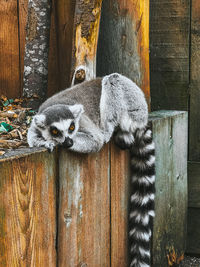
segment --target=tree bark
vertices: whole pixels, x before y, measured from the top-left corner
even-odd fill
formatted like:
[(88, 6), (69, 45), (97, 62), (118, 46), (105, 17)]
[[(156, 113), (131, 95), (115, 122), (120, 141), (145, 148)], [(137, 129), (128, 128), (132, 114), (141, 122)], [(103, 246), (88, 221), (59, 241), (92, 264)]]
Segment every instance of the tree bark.
[(26, 41), (24, 63), (24, 80), (23, 95), (27, 100), (27, 106), (34, 108), (38, 108), (41, 102), (45, 99), (47, 92), (48, 70), (48, 56), (49, 46), (50, 24), (50, 16), (51, 0), (29, 0), (28, 5), (28, 15), (26, 31)]

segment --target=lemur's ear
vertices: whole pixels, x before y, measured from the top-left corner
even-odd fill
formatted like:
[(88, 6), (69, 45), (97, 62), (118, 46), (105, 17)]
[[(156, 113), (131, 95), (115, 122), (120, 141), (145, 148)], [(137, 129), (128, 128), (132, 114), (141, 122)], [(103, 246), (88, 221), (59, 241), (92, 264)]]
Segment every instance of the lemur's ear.
[(74, 105), (70, 106), (69, 107), (69, 108), (73, 115), (75, 119), (79, 119), (81, 115), (84, 111), (83, 105), (79, 104)]
[(39, 115), (35, 115), (34, 118), (33, 118), (36, 125), (37, 126), (41, 128), (44, 128), (45, 126), (45, 119), (46, 119), (45, 115), (41, 114), (37, 114)]

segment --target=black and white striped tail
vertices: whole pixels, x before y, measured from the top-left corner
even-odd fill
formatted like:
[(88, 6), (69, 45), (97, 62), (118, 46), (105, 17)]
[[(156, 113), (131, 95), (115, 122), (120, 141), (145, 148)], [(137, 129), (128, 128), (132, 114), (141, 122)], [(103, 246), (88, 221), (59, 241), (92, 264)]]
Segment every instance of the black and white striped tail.
[(130, 248), (130, 252), (131, 258), (130, 267), (151, 267), (151, 250), (152, 222), (154, 215), (154, 207), (155, 185), (155, 148), (154, 144), (152, 140), (152, 131), (148, 128), (146, 128), (142, 130), (140, 129), (136, 130), (134, 137), (135, 137), (134, 145), (130, 148), (131, 160), (131, 186), (130, 215), (130, 226), (129, 230)]

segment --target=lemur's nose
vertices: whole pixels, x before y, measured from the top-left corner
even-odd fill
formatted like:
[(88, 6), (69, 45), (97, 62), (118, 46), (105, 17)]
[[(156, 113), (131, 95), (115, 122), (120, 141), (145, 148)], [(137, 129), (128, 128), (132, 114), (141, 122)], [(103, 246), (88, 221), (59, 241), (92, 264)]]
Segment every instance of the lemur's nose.
[(68, 137), (64, 139), (66, 140), (62, 143), (63, 147), (67, 148), (71, 148), (69, 147), (73, 146), (73, 140), (70, 138)]

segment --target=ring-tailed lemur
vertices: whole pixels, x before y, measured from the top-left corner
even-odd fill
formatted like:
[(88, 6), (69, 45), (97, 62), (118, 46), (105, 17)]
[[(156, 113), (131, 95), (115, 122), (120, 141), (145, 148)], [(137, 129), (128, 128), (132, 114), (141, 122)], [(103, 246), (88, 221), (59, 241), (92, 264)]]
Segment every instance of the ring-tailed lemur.
[(73, 151), (85, 153), (96, 152), (102, 148), (103, 144), (108, 142), (114, 134), (115, 143), (122, 149), (129, 148), (131, 156), (131, 167), (132, 171), (131, 176), (132, 188), (130, 204), (130, 232), (129, 230), (131, 261), (130, 266), (139, 267), (150, 267), (150, 246), (152, 226), (152, 217), (154, 217), (154, 197), (155, 191), (154, 187), (155, 177), (155, 158), (154, 154), (155, 150), (151, 130), (147, 127), (148, 117), (148, 110), (144, 95), (138, 86), (129, 79), (119, 74), (115, 73), (104, 77), (82, 83), (60, 92), (46, 100), (40, 107), (38, 113), (33, 119), (30, 127), (28, 131), (28, 142), (30, 147), (37, 146), (35, 147), (43, 146), (52, 151), (56, 145), (62, 145)]

